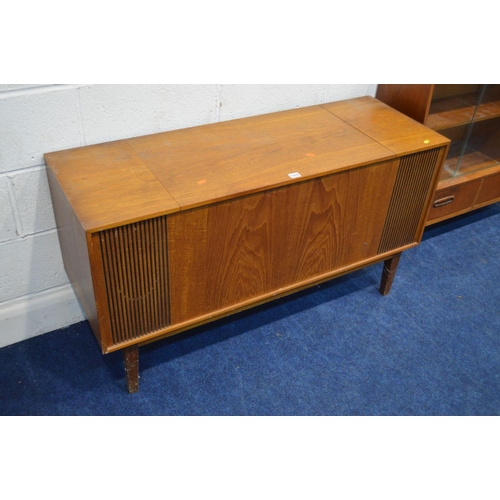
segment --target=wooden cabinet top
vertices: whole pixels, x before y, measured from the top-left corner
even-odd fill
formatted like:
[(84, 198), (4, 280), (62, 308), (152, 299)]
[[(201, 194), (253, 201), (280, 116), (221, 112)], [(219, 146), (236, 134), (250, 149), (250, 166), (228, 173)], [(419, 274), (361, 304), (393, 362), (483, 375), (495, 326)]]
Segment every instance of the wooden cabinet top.
[(48, 168), (59, 184), (85, 230), (90, 232), (217, 202), (372, 163), (387, 160), (394, 157), (448, 144), (447, 139), (371, 97), (363, 97), (348, 100), (172, 131), (45, 154), (45, 160)]

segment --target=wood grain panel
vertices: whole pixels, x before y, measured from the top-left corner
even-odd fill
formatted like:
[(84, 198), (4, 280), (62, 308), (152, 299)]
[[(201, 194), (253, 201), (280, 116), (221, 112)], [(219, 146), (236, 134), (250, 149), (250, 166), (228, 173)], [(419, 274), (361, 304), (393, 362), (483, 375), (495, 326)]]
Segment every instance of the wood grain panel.
[(171, 321), (172, 325), (237, 304), (368, 258), (376, 254), (397, 171), (396, 160), (333, 175), (254, 195), (172, 215), (168, 218)]
[(124, 140), (108, 143), (45, 154), (45, 159), (49, 170), (53, 171), (81, 224), (85, 230), (94, 231), (136, 221), (148, 217), (171, 213), (179, 210), (178, 205), (167, 191)]
[(342, 256), (341, 261), (342, 266), (367, 259), (377, 253), (397, 175), (400, 159), (382, 163), (375, 166), (357, 169), (350, 172), (349, 196), (346, 201), (346, 217), (351, 219), (345, 224), (346, 232), (344, 236), (345, 241), (338, 250)]
[(47, 169), (47, 174), (62, 255), (65, 270), (72, 285), (73, 289), (84, 312), (100, 345), (104, 342), (101, 338), (101, 331), (95, 299), (92, 273), (88, 250), (86, 233), (66, 197), (56, 177), (51, 169)]
[[(445, 146), (450, 143), (447, 138), (418, 123), (407, 116), (398, 112), (381, 102), (368, 96), (365, 97), (321, 105), (326, 109), (345, 121), (352, 126), (361, 130), (371, 138), (397, 154), (403, 154), (412, 153), (428, 149), (432, 147)], [(402, 131), (411, 129), (411, 133), (407, 134)]]
[(481, 185), (476, 202), (476, 206), (491, 203), (500, 198), (500, 174), (496, 174), (484, 178)]
[(129, 144), (183, 209), (187, 209), (293, 183), (288, 174), (298, 172), (303, 180), (366, 164), (393, 158), (393, 153), (334, 115), (318, 106), (314, 106), (164, 133), (127, 140)]
[(412, 118), (420, 123), (424, 124), (428, 113), (433, 93), (433, 89), (434, 85), (430, 84), (379, 84), (377, 87), (376, 98), (397, 110)]

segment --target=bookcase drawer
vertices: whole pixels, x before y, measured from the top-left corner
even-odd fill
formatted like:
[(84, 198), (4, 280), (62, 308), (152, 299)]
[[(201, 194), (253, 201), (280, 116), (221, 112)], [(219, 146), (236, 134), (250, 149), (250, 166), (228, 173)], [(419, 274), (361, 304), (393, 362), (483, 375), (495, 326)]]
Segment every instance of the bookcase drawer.
[(472, 209), (481, 183), (481, 178), (470, 182), (452, 186), (436, 191), (432, 205), (427, 220), (428, 223), (435, 222), (453, 215), (457, 215), (468, 210)]

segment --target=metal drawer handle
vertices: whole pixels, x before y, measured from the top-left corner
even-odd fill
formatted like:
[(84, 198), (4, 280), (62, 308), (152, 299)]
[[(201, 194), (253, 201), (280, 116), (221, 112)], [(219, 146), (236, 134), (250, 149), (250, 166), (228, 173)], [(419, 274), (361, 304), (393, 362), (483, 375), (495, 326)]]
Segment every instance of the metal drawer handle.
[(451, 196), (445, 197), (435, 201), (433, 205), (434, 208), (438, 208), (449, 204), (453, 202), (455, 197), (453, 195)]

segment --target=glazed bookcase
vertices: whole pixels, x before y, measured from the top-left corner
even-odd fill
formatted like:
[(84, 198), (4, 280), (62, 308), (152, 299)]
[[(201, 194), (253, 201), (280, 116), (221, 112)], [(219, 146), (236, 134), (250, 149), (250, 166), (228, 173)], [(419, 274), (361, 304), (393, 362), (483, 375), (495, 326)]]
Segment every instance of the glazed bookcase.
[(377, 98), (450, 139), (451, 145), (440, 175), (439, 182), (427, 223), (431, 224), (500, 201), (500, 84), (444, 84), (424, 85), (380, 84), (377, 90)]

